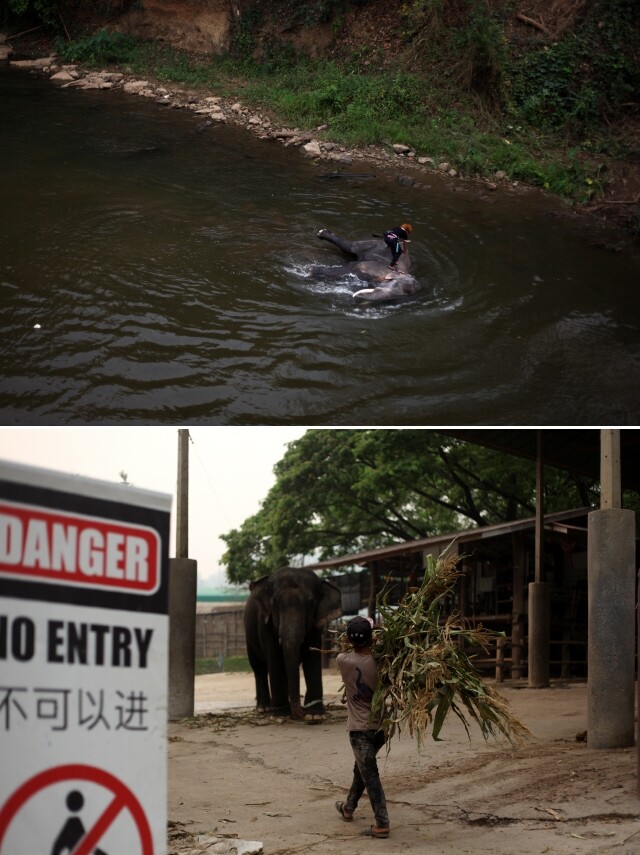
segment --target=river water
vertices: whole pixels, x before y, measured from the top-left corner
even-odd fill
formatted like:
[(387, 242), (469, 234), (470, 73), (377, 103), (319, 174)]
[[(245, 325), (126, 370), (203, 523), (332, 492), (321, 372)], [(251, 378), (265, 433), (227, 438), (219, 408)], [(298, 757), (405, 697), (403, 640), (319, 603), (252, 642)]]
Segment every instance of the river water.
[[(2, 424), (423, 425), (627, 425), (640, 423), (640, 367), (639, 252), (618, 253), (596, 246), (575, 223), (552, 215), (555, 204), (539, 195), (481, 194), (476, 187), (431, 176), (422, 187), (402, 187), (392, 176), (353, 180), (323, 178), (333, 167), (313, 164), (297, 152), (238, 129), (216, 125), (198, 130), (202, 118), (122, 94), (62, 90), (22, 71), (0, 71), (0, 173), (4, 199), (0, 240), (0, 293), (3, 331), (0, 366), (0, 420)], [(341, 254), (315, 236), (321, 226), (356, 239), (406, 221), (414, 225), (413, 255), (422, 290), (416, 297), (395, 305), (353, 305), (354, 281), (315, 281), (307, 275), (310, 264), (341, 264)]]

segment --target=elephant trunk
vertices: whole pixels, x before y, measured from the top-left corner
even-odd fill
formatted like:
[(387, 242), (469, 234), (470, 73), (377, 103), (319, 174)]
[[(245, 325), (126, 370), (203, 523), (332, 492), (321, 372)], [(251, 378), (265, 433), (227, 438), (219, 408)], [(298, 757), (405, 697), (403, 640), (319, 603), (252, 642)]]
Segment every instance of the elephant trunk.
[(293, 718), (302, 718), (304, 714), (301, 702), (300, 691), (300, 674), (301, 652), (305, 634), (303, 626), (298, 626), (294, 624), (288, 624), (286, 630), (280, 635), (280, 639), (287, 677), (288, 697)]

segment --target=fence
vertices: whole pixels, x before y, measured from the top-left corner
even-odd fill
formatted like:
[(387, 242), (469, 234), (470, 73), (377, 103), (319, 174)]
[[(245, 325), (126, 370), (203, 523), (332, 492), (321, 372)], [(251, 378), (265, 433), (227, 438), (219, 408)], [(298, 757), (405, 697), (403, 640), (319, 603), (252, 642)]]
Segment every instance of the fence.
[(195, 654), (196, 659), (205, 658), (217, 658), (221, 655), (226, 656), (241, 656), (246, 655), (246, 645), (243, 621), (244, 605), (231, 607), (221, 608), (212, 607), (210, 611), (196, 613)]

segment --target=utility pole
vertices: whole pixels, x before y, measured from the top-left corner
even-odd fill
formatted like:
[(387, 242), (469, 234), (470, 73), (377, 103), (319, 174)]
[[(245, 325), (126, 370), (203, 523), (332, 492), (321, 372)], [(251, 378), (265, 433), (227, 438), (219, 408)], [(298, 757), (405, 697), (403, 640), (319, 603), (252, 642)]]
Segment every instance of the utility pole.
[(549, 661), (550, 611), (548, 583), (543, 578), (544, 530), (544, 490), (543, 467), (543, 431), (537, 428), (536, 435), (536, 515), (535, 538), (535, 581), (529, 584), (529, 601), (528, 605), (529, 621), (529, 634), (528, 651), (529, 655), (528, 684), (530, 688), (544, 688), (549, 686)]
[(189, 506), (189, 433), (188, 429), (181, 429), (177, 432), (179, 436), (178, 445), (177, 499), (176, 506), (176, 558), (188, 558), (188, 528)]
[(169, 720), (192, 716), (194, 711), (195, 642), (195, 632), (197, 589), (197, 561), (188, 558), (188, 523), (189, 511), (188, 494), (189, 488), (188, 457), (189, 431), (181, 428), (178, 432), (178, 462), (176, 512), (176, 557), (170, 560), (169, 579)]

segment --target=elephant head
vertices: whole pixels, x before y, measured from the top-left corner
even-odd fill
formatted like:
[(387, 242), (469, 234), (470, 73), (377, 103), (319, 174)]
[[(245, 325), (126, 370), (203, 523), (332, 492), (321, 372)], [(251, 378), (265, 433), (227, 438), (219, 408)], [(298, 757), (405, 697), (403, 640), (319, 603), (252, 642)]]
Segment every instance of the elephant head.
[(335, 585), (318, 577), (314, 572), (305, 568), (284, 567), (250, 584), (251, 596), (257, 604), (258, 621), (263, 625), (259, 633), (263, 653), (266, 657), (273, 707), (281, 707), (288, 704), (294, 717), (304, 717), (300, 696), (300, 665), (302, 664), (306, 685), (305, 706), (311, 709), (315, 706), (322, 712), (322, 677), (321, 654), (311, 648), (320, 647), (323, 627), (341, 614), (341, 593)]

